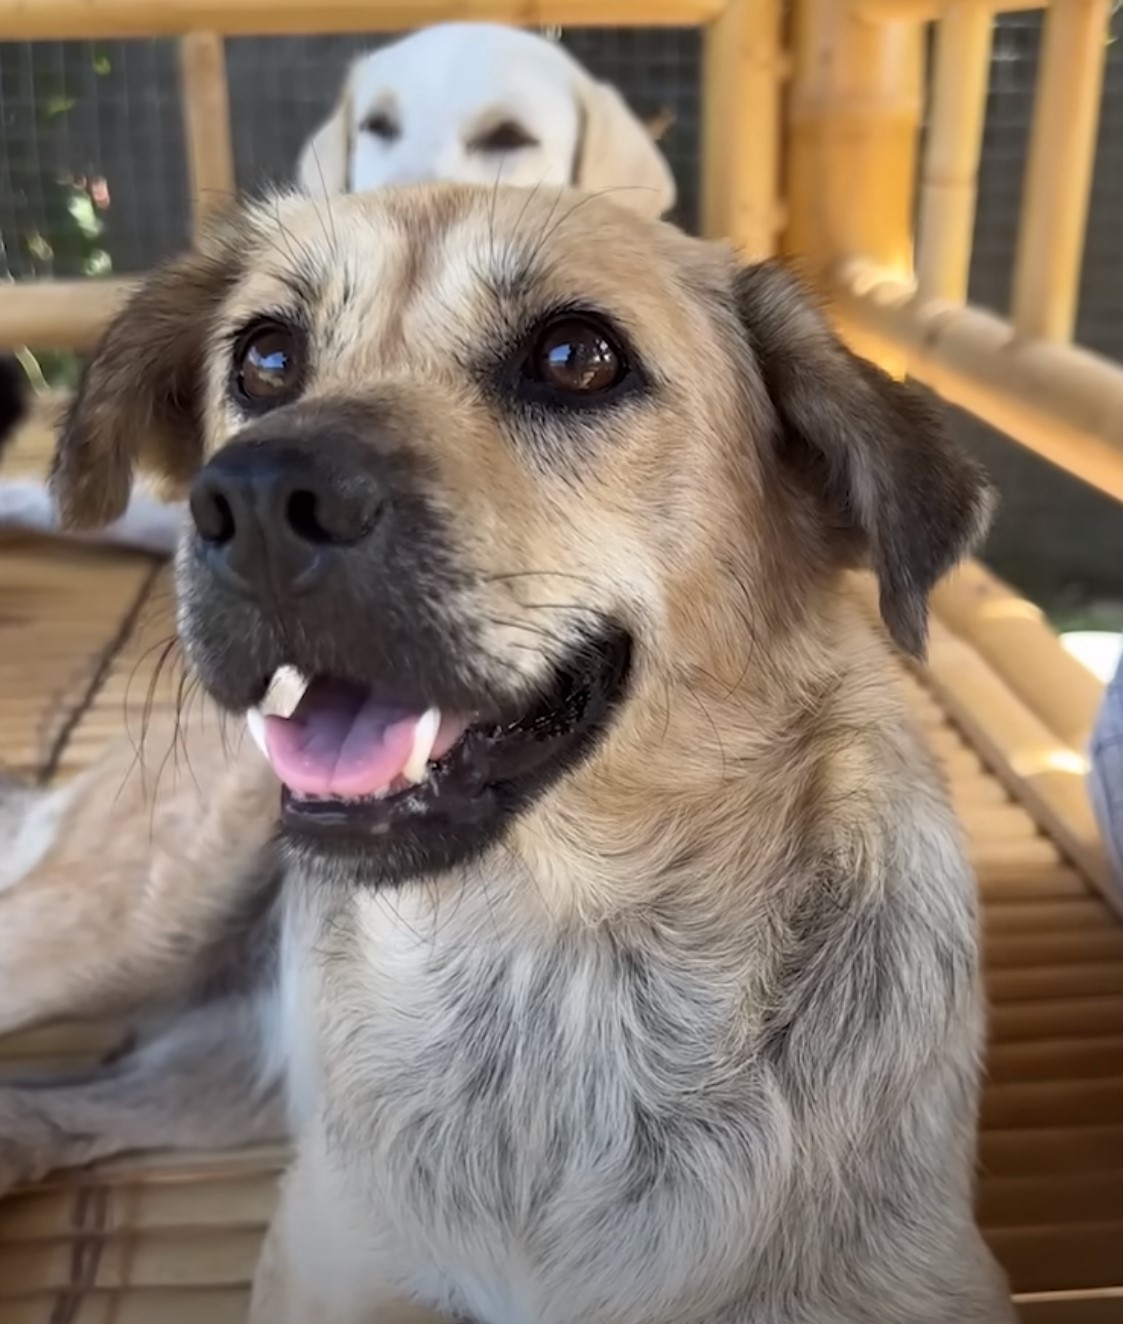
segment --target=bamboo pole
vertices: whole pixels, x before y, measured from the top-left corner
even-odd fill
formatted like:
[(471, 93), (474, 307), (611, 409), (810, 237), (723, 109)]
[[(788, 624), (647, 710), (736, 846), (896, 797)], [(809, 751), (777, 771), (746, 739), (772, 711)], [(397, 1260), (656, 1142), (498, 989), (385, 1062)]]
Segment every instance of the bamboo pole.
[(210, 214), (224, 205), (234, 193), (235, 177), (224, 44), (224, 37), (214, 32), (193, 32), (184, 37), (180, 44), (182, 98), (194, 224), (196, 233)]
[(318, 34), (406, 30), (452, 19), (483, 20), (531, 26), (692, 26), (707, 23), (723, 12), (723, 0), (327, 0), (315, 7), (304, 0), (149, 0), (0, 0), (0, 40), (176, 36), (195, 31), (210, 31), (228, 35), (300, 34), (312, 29)]
[(709, 24), (705, 33), (703, 69), (703, 168), (702, 227), (706, 236), (730, 238), (750, 259), (759, 260), (774, 255), (780, 220), (778, 192), (780, 161), (780, 121), (782, 76), (782, 14), (779, 0), (729, 0), (720, 16)]
[[(854, 0), (854, 9), (867, 20), (879, 22), (900, 20), (921, 23), (939, 20), (963, 0)], [(991, 15), (1045, 9), (1050, 0), (970, 0), (972, 6)]]
[(969, 562), (944, 579), (933, 591), (932, 608), (942, 621), (969, 643), (1019, 698), (1064, 744), (1078, 751), (1086, 751), (1103, 693), (1103, 685), (1066, 650), (1037, 607), (1018, 595), (977, 562)]
[(1047, 13), (1037, 84), (1027, 170), (1015, 260), (1012, 306), (1012, 323), (1022, 335), (1055, 340), (1070, 340), (1075, 322), (1111, 9), (1113, 0), (1065, 0)]
[[(834, 265), (844, 257), (869, 256), (885, 269), (911, 273), (913, 188), (921, 104), (922, 64), (921, 29), (912, 23), (870, 24), (837, 0), (797, 0), (793, 15), (793, 80), (790, 98), (787, 167), (788, 218), (781, 242), (785, 254), (799, 262), (812, 282), (825, 289)], [(888, 370), (900, 370), (900, 362), (885, 356), (883, 344), (881, 361)]]
[(1003, 320), (975, 308), (960, 308), (940, 300), (920, 300), (912, 283), (859, 260), (840, 266), (832, 289), (833, 311), (847, 336), (855, 330), (863, 351), (903, 360), (908, 372), (935, 390), (946, 400), (969, 411), (1053, 463), (1118, 500), (1123, 501), (1123, 368), (1075, 346), (1021, 340)]
[(993, 15), (972, 0), (962, 0), (948, 8), (938, 26), (929, 133), (922, 178), (917, 264), (918, 285), (923, 297), (939, 297), (958, 302), (966, 302), (975, 216), (978, 171), (982, 143), (992, 44)]
[[(1066, 743), (1029, 709), (980, 654), (939, 618), (932, 619), (924, 682), (977, 754), (1058, 848), (1121, 914), (1123, 903), (1115, 887), (1086, 789), (1087, 761), (1081, 752)], [(869, 577), (854, 577), (852, 588), (871, 617), (876, 619), (876, 589)], [(1026, 854), (1026, 842), (1017, 842), (1017, 850)]]
[(62, 349), (83, 350), (93, 347), (108, 320), (120, 307), (136, 284), (131, 279), (105, 279), (28, 281), (0, 285), (0, 348), (27, 345), (34, 349)]

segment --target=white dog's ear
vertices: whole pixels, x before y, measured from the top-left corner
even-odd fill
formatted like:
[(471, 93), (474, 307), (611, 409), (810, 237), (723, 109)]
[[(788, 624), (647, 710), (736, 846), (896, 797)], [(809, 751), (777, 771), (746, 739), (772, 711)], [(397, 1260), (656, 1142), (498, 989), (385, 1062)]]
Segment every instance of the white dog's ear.
[(629, 108), (621, 95), (612, 85), (588, 78), (579, 80), (577, 91), (583, 118), (582, 136), (577, 155), (574, 184), (585, 191), (609, 190), (620, 204), (647, 215), (658, 217), (670, 210), (676, 200), (676, 186), (670, 167), (647, 129)]
[(297, 162), (296, 181), (302, 191), (313, 196), (340, 194), (350, 190), (351, 123), (351, 98), (350, 77), (348, 77), (339, 99), (330, 116), (309, 138), (302, 149)]

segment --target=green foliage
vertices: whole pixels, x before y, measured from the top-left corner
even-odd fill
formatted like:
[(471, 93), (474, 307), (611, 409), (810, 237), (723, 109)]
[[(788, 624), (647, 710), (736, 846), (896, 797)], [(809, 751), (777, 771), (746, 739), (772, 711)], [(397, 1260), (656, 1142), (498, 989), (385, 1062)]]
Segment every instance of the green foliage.
[[(93, 278), (108, 275), (112, 269), (111, 258), (103, 242), (105, 225), (103, 217), (111, 202), (107, 181), (99, 176), (43, 172), (36, 183), (43, 201), (41, 225), (18, 236), (20, 248), (36, 279), (78, 275)], [(19, 357), (45, 385), (64, 388), (74, 386), (81, 366), (76, 354), (64, 351), (39, 351), (34, 355), (23, 349)], [(79, 98), (68, 89), (46, 87), (36, 109), (36, 133), (50, 133), (59, 119), (81, 111)], [(112, 70), (107, 55), (95, 52), (91, 61), (94, 73), (102, 77)]]

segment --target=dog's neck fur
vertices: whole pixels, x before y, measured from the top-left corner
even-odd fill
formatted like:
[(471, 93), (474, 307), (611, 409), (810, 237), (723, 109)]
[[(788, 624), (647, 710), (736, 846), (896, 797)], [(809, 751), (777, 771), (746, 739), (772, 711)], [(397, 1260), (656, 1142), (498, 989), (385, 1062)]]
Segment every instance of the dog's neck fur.
[[(633, 905), (639, 916), (649, 911), (656, 891), (676, 910), (703, 902), (723, 924), (734, 907), (747, 925), (758, 908), (774, 909), (776, 879), (789, 889), (793, 873), (816, 872), (816, 857), (837, 857), (843, 843), (822, 838), (827, 823), (835, 838), (852, 833), (844, 848), (867, 853), (885, 830), (882, 787), (887, 750), (901, 745), (899, 704), (888, 705), (888, 719), (873, 729), (859, 698), (872, 687), (894, 693), (885, 647), (872, 638), (855, 605), (844, 597), (827, 613), (818, 613), (821, 629), (811, 648), (806, 629), (799, 631), (799, 648), (762, 644), (759, 665), (749, 656), (738, 659), (739, 674), (711, 659), (669, 675), (640, 668), (635, 693), (600, 751), (513, 829), (507, 848), (534, 883), (537, 898), (559, 921), (575, 913), (589, 923), (621, 919)], [(736, 891), (715, 899), (711, 878), (736, 879)], [(852, 868), (853, 879), (871, 877), (865, 869)]]

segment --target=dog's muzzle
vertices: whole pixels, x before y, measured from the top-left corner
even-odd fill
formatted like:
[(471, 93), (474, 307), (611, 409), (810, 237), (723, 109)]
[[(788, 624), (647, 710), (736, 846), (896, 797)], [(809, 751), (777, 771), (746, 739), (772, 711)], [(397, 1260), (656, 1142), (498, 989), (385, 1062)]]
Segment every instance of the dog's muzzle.
[(180, 560), (183, 635), (195, 670), (220, 704), (242, 713), (282, 786), (282, 822), (291, 843), (308, 854), (348, 854), (352, 874), (380, 883), (440, 869), (485, 848), (518, 812), (593, 748), (625, 690), (631, 659), (631, 638), (608, 618), (590, 633), (587, 610), (571, 653), (546, 665), (538, 692), (511, 694), (509, 668), (481, 644), (477, 574), (457, 552), (453, 533), (429, 496), (436, 481), (375, 410), (307, 405), (280, 409), (255, 423), (213, 457), (197, 476), (189, 497), (194, 533)]

